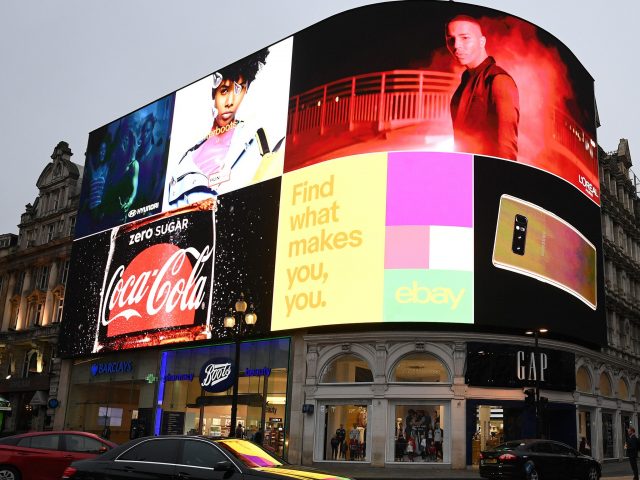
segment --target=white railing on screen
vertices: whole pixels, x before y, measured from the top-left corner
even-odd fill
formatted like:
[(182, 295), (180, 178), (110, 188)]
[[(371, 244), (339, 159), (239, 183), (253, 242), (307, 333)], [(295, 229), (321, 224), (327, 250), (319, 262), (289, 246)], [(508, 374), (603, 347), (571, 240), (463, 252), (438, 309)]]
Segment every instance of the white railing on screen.
[[(308, 134), (323, 135), (351, 131), (363, 127), (371, 127), (376, 133), (425, 122), (450, 124), (450, 99), (459, 82), (459, 76), (453, 73), (418, 70), (394, 70), (358, 75), (342, 79), (317, 87), (290, 98), (287, 134), (292, 142), (297, 144), (298, 136)], [(558, 109), (552, 109), (553, 135), (548, 141), (557, 143), (571, 152), (582, 162), (589, 164), (593, 168), (597, 168), (597, 148), (594, 139), (569, 116)]]

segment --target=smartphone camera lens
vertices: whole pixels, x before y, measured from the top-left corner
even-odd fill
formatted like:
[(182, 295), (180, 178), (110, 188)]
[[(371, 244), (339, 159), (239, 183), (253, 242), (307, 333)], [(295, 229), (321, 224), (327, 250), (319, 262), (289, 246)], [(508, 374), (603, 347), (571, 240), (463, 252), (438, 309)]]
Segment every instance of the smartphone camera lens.
[(514, 254), (520, 255), (524, 255), (526, 236), (527, 217), (516, 213), (515, 217), (514, 228), (512, 242), (512, 250)]

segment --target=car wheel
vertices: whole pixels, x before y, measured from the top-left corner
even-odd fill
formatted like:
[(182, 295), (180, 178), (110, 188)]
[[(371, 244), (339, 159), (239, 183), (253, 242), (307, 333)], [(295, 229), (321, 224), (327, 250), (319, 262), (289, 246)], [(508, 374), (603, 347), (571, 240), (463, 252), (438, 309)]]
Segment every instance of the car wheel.
[(1, 467), (0, 468), (0, 480), (20, 480), (21, 477), (19, 472), (15, 469), (12, 467), (7, 466), (3, 466)]
[(587, 480), (599, 480), (598, 470), (595, 466), (591, 466), (587, 472), (587, 474), (585, 478)]
[(527, 475), (527, 480), (540, 480), (540, 478), (535, 467), (535, 466), (532, 465)]

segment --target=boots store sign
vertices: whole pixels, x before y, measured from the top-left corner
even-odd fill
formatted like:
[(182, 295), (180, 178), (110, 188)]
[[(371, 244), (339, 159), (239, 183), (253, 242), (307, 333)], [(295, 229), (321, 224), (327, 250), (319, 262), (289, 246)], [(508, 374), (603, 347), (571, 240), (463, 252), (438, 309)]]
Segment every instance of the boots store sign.
[(202, 389), (212, 393), (221, 392), (229, 389), (234, 383), (236, 376), (236, 366), (231, 358), (218, 357), (208, 360), (202, 367), (200, 371), (199, 379)]
[(467, 344), (467, 366), (466, 381), (469, 385), (480, 386), (521, 388), (535, 385), (537, 380), (541, 387), (550, 390), (571, 391), (575, 390), (575, 357), (572, 353), (539, 348), (536, 350), (529, 346), (476, 343), (472, 342)]

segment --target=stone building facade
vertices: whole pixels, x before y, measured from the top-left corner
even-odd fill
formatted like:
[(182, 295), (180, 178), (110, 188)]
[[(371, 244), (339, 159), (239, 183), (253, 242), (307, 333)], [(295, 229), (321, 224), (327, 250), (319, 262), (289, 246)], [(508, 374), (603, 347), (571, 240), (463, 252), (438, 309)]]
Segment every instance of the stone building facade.
[(8, 233), (0, 236), (0, 395), (5, 400), (6, 410), (2, 412), (1, 434), (51, 428), (55, 416), (59, 410), (51, 400), (57, 397), (59, 385), (60, 361), (56, 356), (56, 345), (64, 303), (66, 279), (69, 273), (69, 263), (83, 169), (71, 161), (72, 152), (67, 142), (59, 142), (54, 148), (50, 161), (45, 167), (36, 182), (38, 194), (34, 202), (27, 205), (20, 218), (18, 235)]

